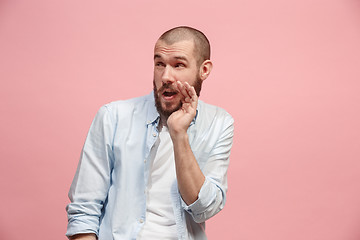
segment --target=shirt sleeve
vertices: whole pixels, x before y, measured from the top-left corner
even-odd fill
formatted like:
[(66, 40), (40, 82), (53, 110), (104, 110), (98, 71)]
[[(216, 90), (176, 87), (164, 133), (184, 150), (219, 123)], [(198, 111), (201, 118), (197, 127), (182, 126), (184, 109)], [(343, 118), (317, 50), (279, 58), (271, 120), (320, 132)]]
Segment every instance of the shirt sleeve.
[(110, 184), (110, 175), (113, 163), (113, 138), (115, 126), (114, 118), (109, 111), (106, 105), (99, 110), (92, 123), (82, 150), (77, 170), (69, 191), (69, 198), (71, 202), (66, 208), (68, 216), (68, 224), (66, 236), (70, 236), (81, 233), (94, 233), (98, 235), (100, 215), (108, 192)]
[(186, 211), (191, 215), (195, 222), (199, 223), (204, 222), (219, 212), (224, 207), (226, 199), (227, 183), (227, 170), (229, 163), (229, 158), (233, 140), (233, 133), (234, 131), (233, 120), (231, 116), (227, 114), (227, 115), (223, 120), (219, 122), (215, 128), (218, 134), (218, 138), (214, 146), (208, 156), (207, 162), (202, 170), (205, 176), (205, 180), (201, 188), (196, 201), (189, 205), (187, 205), (181, 198), (182, 205), (185, 211)]

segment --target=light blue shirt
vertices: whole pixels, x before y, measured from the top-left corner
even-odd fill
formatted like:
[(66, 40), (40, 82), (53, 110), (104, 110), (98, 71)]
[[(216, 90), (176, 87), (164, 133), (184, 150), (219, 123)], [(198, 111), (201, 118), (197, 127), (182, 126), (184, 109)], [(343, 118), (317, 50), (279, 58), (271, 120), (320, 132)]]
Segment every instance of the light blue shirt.
[[(159, 115), (155, 107), (153, 92), (147, 96), (109, 103), (100, 108), (90, 127), (81, 155), (79, 164), (69, 192), (69, 196), (71, 203), (67, 205), (68, 221), (67, 236), (83, 233), (95, 233), (100, 240), (111, 240), (136, 239), (146, 219), (146, 189), (149, 176), (150, 157), (149, 153), (159, 134), (157, 127), (159, 122)], [(227, 188), (227, 171), (233, 136), (233, 118), (221, 108), (199, 101), (196, 116), (188, 128), (189, 142), (194, 155), (206, 179), (198, 195), (198, 199), (189, 206), (182, 199), (177, 187), (176, 181), (172, 184), (171, 193), (176, 225), (179, 239), (207, 239), (205, 233), (205, 221), (216, 214), (224, 207)]]

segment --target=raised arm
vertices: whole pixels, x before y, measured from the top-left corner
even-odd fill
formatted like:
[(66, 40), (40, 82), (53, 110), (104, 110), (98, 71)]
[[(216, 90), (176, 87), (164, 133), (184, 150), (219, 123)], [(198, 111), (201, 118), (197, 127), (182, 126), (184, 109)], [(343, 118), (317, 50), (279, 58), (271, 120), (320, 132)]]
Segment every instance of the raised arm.
[(195, 89), (186, 82), (183, 85), (181, 82), (177, 82), (177, 86), (180, 92), (183, 96), (183, 101), (181, 109), (171, 114), (167, 122), (171, 138), (173, 142), (178, 188), (183, 199), (188, 205), (196, 201), (200, 190), (205, 180), (205, 177), (201, 171), (199, 166), (191, 149), (187, 132), (187, 130), (191, 122), (194, 118), (196, 114), (196, 110), (198, 102), (198, 98), (196, 94)]

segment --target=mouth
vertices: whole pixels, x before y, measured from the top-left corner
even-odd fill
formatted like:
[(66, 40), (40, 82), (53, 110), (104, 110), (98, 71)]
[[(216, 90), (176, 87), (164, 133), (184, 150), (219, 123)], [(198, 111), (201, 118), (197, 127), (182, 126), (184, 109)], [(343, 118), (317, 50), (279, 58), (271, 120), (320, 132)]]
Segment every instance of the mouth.
[(164, 92), (163, 90), (162, 96), (164, 100), (171, 100), (175, 98), (178, 93), (178, 91), (170, 90), (165, 90)]

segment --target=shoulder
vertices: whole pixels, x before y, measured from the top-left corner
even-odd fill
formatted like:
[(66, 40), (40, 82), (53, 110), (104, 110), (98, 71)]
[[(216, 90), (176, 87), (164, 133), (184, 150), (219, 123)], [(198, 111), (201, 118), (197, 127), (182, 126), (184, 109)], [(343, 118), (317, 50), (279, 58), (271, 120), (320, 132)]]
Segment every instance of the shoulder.
[(213, 123), (220, 122), (230, 124), (232, 125), (234, 121), (232, 116), (224, 109), (220, 107), (206, 103), (200, 100), (199, 99), (199, 103), (198, 112), (200, 120), (205, 122), (215, 124)]
[(150, 106), (154, 106), (154, 101), (152, 93), (147, 95), (133, 98), (124, 100), (119, 100), (108, 103), (104, 105), (100, 108), (99, 112), (107, 112), (114, 116), (117, 116), (120, 112), (121, 114), (122, 115), (127, 115), (135, 112), (142, 111), (146, 109)]
[(106, 108), (109, 111), (116, 111), (120, 109), (120, 110), (125, 111), (123, 110), (128, 110), (136, 108), (141, 107), (148, 104), (148, 103), (153, 101), (153, 96), (150, 94), (147, 95), (124, 100), (120, 100), (111, 102), (106, 104), (102, 106), (102, 108)]
[(155, 108), (153, 96), (152, 93), (144, 96), (123, 100), (114, 101), (106, 104), (101, 107), (100, 108), (97, 113), (96, 118), (102, 119), (106, 119), (111, 122), (115, 123), (122, 120), (129, 121), (135, 117), (140, 117), (145, 116), (149, 108)]

